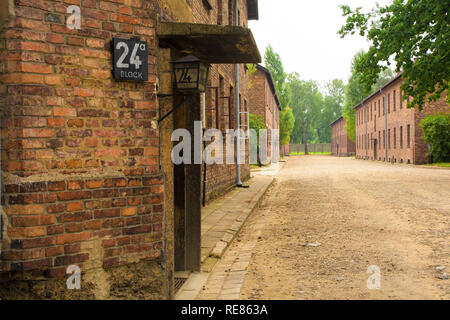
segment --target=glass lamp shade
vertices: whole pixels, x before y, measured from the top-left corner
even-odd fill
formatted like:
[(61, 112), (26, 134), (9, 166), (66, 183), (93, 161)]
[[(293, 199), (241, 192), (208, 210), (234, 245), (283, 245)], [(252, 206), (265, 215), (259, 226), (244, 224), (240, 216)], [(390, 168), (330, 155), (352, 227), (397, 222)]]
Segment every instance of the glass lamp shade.
[(176, 89), (182, 92), (189, 92), (193, 93), (198, 92), (205, 92), (209, 69), (207, 64), (203, 63), (197, 58), (191, 55), (190, 55), (183, 58), (173, 62), (173, 70), (175, 79)]

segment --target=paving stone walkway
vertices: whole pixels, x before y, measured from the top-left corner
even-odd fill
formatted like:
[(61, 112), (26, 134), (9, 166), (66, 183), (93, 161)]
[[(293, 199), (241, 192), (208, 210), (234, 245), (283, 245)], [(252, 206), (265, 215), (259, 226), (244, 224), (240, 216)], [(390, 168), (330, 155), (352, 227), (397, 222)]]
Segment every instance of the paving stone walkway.
[(247, 271), (247, 268), (251, 259), (253, 250), (261, 234), (265, 221), (260, 221), (254, 226), (256, 231), (252, 236), (250, 240), (245, 243), (239, 243), (228, 251), (223, 258), (215, 266), (208, 279), (204, 284), (201, 291), (196, 298), (198, 300), (238, 300), (240, 295), (241, 288), (244, 282)]
[[(202, 300), (235, 300), (239, 299), (241, 287), (244, 282), (247, 268), (251, 259), (253, 250), (257, 243), (266, 220), (260, 220), (253, 226), (255, 231), (250, 240), (243, 243), (237, 243), (224, 254), (224, 250), (220, 252), (221, 259), (213, 267), (207, 280), (202, 285), (202, 289), (195, 299)], [(250, 205), (250, 212), (244, 217), (246, 219), (265, 193), (284, 163), (281, 163), (255, 170), (251, 173), (254, 175), (250, 184), (251, 188), (254, 188), (255, 199), (247, 200), (252, 194), (244, 192), (240, 197), (234, 197), (232, 203), (228, 203), (224, 200), (228, 207), (234, 208), (227, 213), (232, 214), (244, 207), (247, 213), (248, 208), (247, 203)], [(230, 230), (227, 233), (233, 232), (233, 238), (227, 243), (226, 248), (229, 246), (245, 220), (240, 224), (238, 231)], [(211, 252), (210, 257), (221, 251), (214, 248)], [(215, 235), (205, 230), (205, 234)], [(205, 269), (209, 264), (204, 263)]]
[[(202, 243), (201, 247), (202, 273), (192, 274), (176, 296), (176, 300), (209, 299), (238, 299), (241, 286), (245, 277), (245, 271), (250, 261), (252, 251), (257, 239), (257, 234), (254, 244), (246, 245), (223, 256), (251, 213), (256, 207), (273, 181), (275, 176), (283, 165), (282, 163), (260, 169), (252, 170), (252, 178), (246, 183), (250, 188), (237, 188), (221, 198), (213, 202), (206, 207), (202, 209)], [(210, 288), (210, 290), (201, 290), (204, 288)]]
[(241, 228), (249, 215), (256, 206), (273, 180), (273, 176), (257, 175), (248, 182), (249, 188), (247, 189), (237, 188), (232, 191), (222, 198), (212, 203), (202, 210), (202, 253), (201, 258), (203, 265), (203, 271), (210, 271), (210, 264), (207, 258), (220, 259), (227, 248)]

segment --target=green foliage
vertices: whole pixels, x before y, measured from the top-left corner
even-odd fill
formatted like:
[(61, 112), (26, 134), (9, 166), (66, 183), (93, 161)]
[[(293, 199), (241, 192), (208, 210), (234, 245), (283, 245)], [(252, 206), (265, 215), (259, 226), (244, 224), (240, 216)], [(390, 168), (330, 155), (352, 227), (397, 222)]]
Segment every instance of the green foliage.
[(338, 33), (343, 37), (358, 32), (372, 43), (368, 52), (363, 54), (356, 65), (356, 72), (360, 74), (360, 79), (368, 91), (377, 82), (379, 74), (390, 65), (392, 60), (396, 62), (396, 72), (403, 71), (404, 83), (402, 87), (404, 97), (409, 96), (413, 98), (407, 106), (422, 108), (428, 96), (428, 101), (436, 101), (449, 89), (450, 67), (450, 21), (448, 0), (395, 0), (390, 4), (384, 7), (378, 7), (367, 13), (362, 13), (362, 8), (358, 8), (352, 11), (348, 5), (341, 6), (344, 15), (348, 20)]
[(289, 105), (290, 99), (290, 94), (289, 87), (286, 82), (287, 78), (287, 75), (285, 71), (279, 54), (275, 53), (269, 44), (266, 49), (265, 55), (264, 59), (266, 68), (271, 72), (275, 85), (280, 103), (283, 109)]
[(252, 85), (251, 75), (255, 73), (257, 69), (256, 64), (249, 64), (247, 65), (248, 67), (248, 73), (249, 79), (248, 84), (248, 88), (251, 89), (253, 84)]
[(346, 120), (346, 129), (348, 137), (354, 142), (356, 141), (355, 124), (355, 112), (354, 107), (371, 94), (382, 87), (393, 78), (394, 75), (391, 69), (386, 69), (378, 74), (376, 83), (370, 87), (366, 86), (363, 79), (363, 73), (358, 68), (366, 53), (363, 51), (359, 51), (353, 58), (351, 70), (351, 75), (345, 90), (345, 101), (343, 109), (343, 115)]
[(266, 48), (265, 57), (265, 64), (267, 69), (271, 72), (275, 85), (277, 93), (282, 109), (280, 113), (280, 146), (283, 146), (289, 143), (290, 135), (294, 125), (292, 123), (295, 119), (292, 113), (288, 106), (290, 102), (291, 95), (289, 86), (286, 81), (287, 81), (287, 75), (284, 70), (279, 54), (275, 53), (270, 45)]
[(362, 81), (362, 74), (357, 70), (357, 66), (360, 61), (363, 57), (365, 53), (364, 51), (359, 51), (354, 57), (352, 62), (351, 73), (348, 83), (345, 89), (345, 102), (343, 110), (343, 115), (346, 120), (346, 129), (348, 137), (354, 142), (356, 141), (355, 122), (355, 112), (354, 107), (370, 94), (372, 90), (367, 88)]
[(316, 128), (317, 138), (317, 143), (331, 143), (331, 129), (330, 124), (342, 115), (342, 109), (344, 101), (345, 85), (343, 81), (339, 79), (336, 79), (331, 81), (326, 84), (326, 96), (324, 97), (322, 106), (320, 112), (317, 129)]
[(294, 73), (290, 75), (288, 79), (290, 88), (292, 93), (291, 105), (295, 119), (295, 123), (294, 128), (291, 134), (294, 143), (304, 143), (313, 142), (312, 139), (316, 133), (317, 125), (323, 103), (323, 98), (318, 88), (318, 84), (314, 81), (308, 81), (300, 80), (299, 75)]
[(258, 137), (259, 139), (259, 130), (267, 129), (263, 119), (260, 115), (250, 114), (249, 115), (249, 121), (250, 129), (252, 129), (256, 131)]
[(283, 146), (289, 143), (290, 141), (290, 135), (294, 127), (295, 121), (295, 119), (291, 108), (287, 107), (280, 112), (280, 123), (284, 123), (282, 128), (280, 128), (280, 145)]
[(422, 128), (424, 135), (424, 141), (430, 145), (429, 155), (431, 155), (433, 159), (433, 162), (446, 162), (450, 161), (450, 114), (436, 114), (434, 115), (428, 115), (421, 121), (420, 126)]
[(260, 134), (260, 130), (266, 129), (266, 127), (265, 123), (263, 119), (260, 115), (250, 114), (249, 117), (249, 123), (250, 129), (252, 129), (256, 131), (256, 137), (257, 135), (256, 144), (257, 150), (256, 148), (257, 156), (258, 166), (261, 166), (261, 162), (259, 153), (260, 147), (260, 140), (259, 142)]

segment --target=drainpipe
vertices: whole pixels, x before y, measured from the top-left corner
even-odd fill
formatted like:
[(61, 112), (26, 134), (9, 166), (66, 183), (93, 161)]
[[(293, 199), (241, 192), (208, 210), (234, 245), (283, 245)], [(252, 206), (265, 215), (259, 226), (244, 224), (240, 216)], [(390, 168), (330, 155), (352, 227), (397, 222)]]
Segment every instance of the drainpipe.
[[(202, 195), (203, 197), (202, 204), (204, 208), (206, 205), (206, 189), (207, 169), (207, 161), (206, 146), (206, 142), (202, 137), (203, 143), (203, 151), (204, 155), (203, 162), (203, 180)], [(206, 93), (201, 93), (202, 115), (203, 113), (203, 137), (204, 137), (206, 129)]]
[(275, 140), (275, 131), (274, 133), (275, 127), (275, 110), (279, 107), (275, 105), (273, 106), (272, 121), (271, 139), (271, 156), (272, 160), (271, 163), (276, 163), (275, 158), (276, 157), (275, 152), (274, 144)]
[[(240, 90), (239, 83), (240, 85), (239, 76), (239, 64), (235, 64), (235, 104), (236, 126), (236, 151), (237, 158), (236, 156), (237, 161), (236, 166), (236, 183), (238, 187), (242, 187), (240, 164), (241, 152), (241, 148), (240, 125)], [(238, 27), (239, 21), (238, 17), (239, 13), (239, 0), (234, 0), (234, 25)]]
[(366, 158), (367, 161), (368, 155), (368, 145), (369, 141), (368, 136), (368, 127), (367, 129), (368, 123), (368, 114), (366, 106), (363, 105), (363, 111), (365, 127), (364, 143)]
[(385, 128), (384, 132), (385, 146), (385, 162), (389, 161), (388, 160), (388, 140), (387, 135), (388, 137), (387, 120), (387, 113), (386, 98), (384, 93), (383, 95), (383, 91), (384, 90), (380, 89), (380, 93), (382, 94), (383, 100), (383, 104)]

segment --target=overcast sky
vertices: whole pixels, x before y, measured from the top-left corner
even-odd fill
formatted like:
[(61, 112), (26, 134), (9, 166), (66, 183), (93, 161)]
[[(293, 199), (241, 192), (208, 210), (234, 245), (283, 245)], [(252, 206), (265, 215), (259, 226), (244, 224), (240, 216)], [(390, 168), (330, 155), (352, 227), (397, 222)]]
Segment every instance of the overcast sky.
[(252, 31), (262, 56), (264, 56), (266, 45), (271, 44), (276, 53), (280, 54), (286, 72), (298, 72), (303, 80), (311, 79), (322, 82), (338, 78), (347, 81), (349, 77), (352, 58), (359, 49), (366, 49), (370, 46), (367, 41), (358, 35), (351, 36), (341, 39), (337, 32), (346, 21), (338, 5), (347, 4), (354, 8), (358, 6), (368, 9), (375, 7), (377, 1), (381, 5), (391, 2), (387, 0), (282, 0), (259, 0), (259, 21), (250, 21), (249, 26)]

